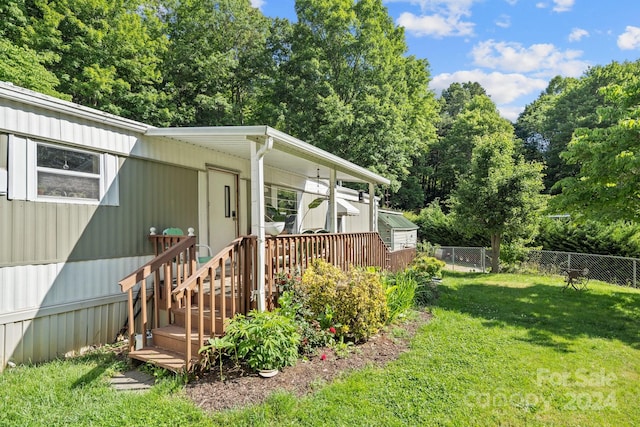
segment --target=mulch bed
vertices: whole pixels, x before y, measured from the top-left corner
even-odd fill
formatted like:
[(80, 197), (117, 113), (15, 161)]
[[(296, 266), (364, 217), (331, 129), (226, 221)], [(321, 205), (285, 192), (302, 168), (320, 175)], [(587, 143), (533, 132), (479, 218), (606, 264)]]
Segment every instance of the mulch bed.
[[(295, 366), (286, 368), (273, 378), (262, 378), (255, 373), (227, 363), (223, 367), (224, 382), (220, 380), (220, 372), (217, 365), (209, 372), (200, 375), (196, 380), (189, 383), (186, 389), (187, 396), (204, 410), (210, 412), (247, 406), (264, 402), (274, 392), (280, 390), (300, 396), (308, 394), (321, 384), (330, 382), (339, 375), (371, 365), (376, 366), (383, 366), (390, 361), (397, 359), (400, 354), (408, 350), (409, 343), (421, 325), (429, 321), (431, 314), (426, 312), (420, 312), (417, 318), (386, 328), (366, 342), (350, 347), (350, 353), (345, 357), (337, 357), (330, 348), (320, 349), (318, 354), (306, 360), (300, 360)], [(391, 332), (397, 327), (404, 329), (407, 333), (397, 334)], [(402, 335), (401, 339), (396, 335)]]

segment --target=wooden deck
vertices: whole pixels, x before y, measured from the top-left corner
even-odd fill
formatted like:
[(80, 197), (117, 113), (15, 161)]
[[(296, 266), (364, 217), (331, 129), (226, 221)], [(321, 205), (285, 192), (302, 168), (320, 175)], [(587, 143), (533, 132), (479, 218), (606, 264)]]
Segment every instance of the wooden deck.
[[(246, 314), (256, 306), (257, 249), (256, 236), (240, 237), (197, 269), (196, 254), (196, 240), (194, 236), (159, 236), (151, 235), (151, 239), (156, 249), (156, 257), (120, 282), (121, 290), (128, 293), (128, 317), (129, 357), (177, 372), (190, 371), (199, 360), (198, 350), (210, 337), (223, 335), (226, 321), (237, 313)], [(271, 237), (266, 239), (265, 264), (266, 270), (265, 285), (267, 309), (274, 308), (278, 295), (274, 279), (278, 273), (303, 272), (316, 259), (322, 259), (345, 270), (354, 267), (376, 266), (382, 269), (396, 271), (406, 266), (415, 256), (415, 248), (391, 253), (377, 233), (306, 234)], [(143, 338), (142, 348), (136, 349), (135, 342), (136, 333)], [(153, 343), (146, 343), (146, 330), (152, 330)]]

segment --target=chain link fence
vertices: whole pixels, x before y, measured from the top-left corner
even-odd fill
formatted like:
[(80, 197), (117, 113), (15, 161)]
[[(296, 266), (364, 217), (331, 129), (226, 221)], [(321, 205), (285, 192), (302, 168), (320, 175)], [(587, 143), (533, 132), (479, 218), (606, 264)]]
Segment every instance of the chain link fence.
[[(589, 280), (597, 280), (621, 286), (640, 287), (640, 280), (638, 268), (640, 264), (640, 259), (614, 256), (539, 250), (529, 250), (519, 269), (525, 271), (551, 275), (560, 274), (569, 269), (584, 270)], [(489, 252), (485, 248), (473, 247), (434, 247), (432, 256), (444, 261), (453, 271), (488, 272), (491, 263)]]

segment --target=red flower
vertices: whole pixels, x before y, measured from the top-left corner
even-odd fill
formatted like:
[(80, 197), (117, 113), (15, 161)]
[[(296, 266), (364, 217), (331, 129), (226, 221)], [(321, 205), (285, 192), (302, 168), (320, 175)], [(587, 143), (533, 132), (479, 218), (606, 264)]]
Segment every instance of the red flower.
[(322, 361), (326, 360), (327, 357), (326, 354), (323, 353), (320, 358), (320, 360), (324, 360)]
[(334, 327), (330, 327), (329, 330), (330, 333), (335, 334), (336, 334), (336, 329)]

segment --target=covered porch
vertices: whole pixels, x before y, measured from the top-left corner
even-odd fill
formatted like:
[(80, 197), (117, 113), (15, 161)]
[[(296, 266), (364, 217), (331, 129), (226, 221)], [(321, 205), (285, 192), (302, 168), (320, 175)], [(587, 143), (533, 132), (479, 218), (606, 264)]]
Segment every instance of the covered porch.
[[(197, 361), (198, 349), (209, 337), (224, 334), (225, 320), (237, 313), (246, 313), (252, 309), (265, 310), (274, 307), (277, 296), (274, 279), (279, 272), (303, 271), (314, 259), (321, 258), (344, 269), (361, 266), (376, 266), (382, 269), (398, 270), (413, 259), (416, 250), (391, 253), (377, 233), (377, 207), (375, 191), (377, 185), (388, 185), (390, 180), (284, 133), (266, 126), (244, 127), (180, 128), (149, 128), (145, 134), (157, 145), (169, 141), (200, 146), (208, 150), (243, 160), (247, 165), (246, 172), (238, 171), (236, 181), (241, 181), (233, 203), (233, 191), (226, 188), (221, 197), (224, 207), (219, 215), (203, 206), (198, 226), (199, 235), (171, 236), (149, 235), (155, 249), (155, 258), (120, 282), (121, 290), (129, 294), (128, 334), (131, 357), (155, 363), (175, 371), (190, 369)], [(265, 217), (267, 213), (264, 190), (270, 186), (278, 186), (326, 200), (326, 217), (324, 233), (299, 233), (310, 209), (301, 195), (298, 200), (293, 233), (271, 236), (266, 233)], [(366, 185), (369, 195), (356, 194), (356, 200), (367, 205), (365, 229), (355, 232), (338, 232), (340, 215), (353, 215), (361, 212), (337, 193), (341, 182), (354, 182)], [(211, 244), (214, 227), (232, 228), (235, 234), (230, 236), (223, 247), (217, 247), (204, 262), (199, 262), (198, 246)], [(216, 200), (199, 200), (201, 206), (215, 204)], [(316, 193), (309, 189), (309, 185), (317, 187)], [(228, 221), (229, 227), (221, 226), (222, 221)], [(152, 331), (152, 341), (145, 332)]]

